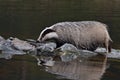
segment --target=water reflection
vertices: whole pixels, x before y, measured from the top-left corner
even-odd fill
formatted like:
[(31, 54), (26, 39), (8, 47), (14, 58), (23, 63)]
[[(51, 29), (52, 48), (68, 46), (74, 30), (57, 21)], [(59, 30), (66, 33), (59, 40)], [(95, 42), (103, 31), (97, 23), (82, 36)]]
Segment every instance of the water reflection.
[(31, 56), (24, 55), (20, 55), (22, 56), (15, 56), (11, 59), (10, 60), (0, 59), (0, 80), (55, 80), (55, 79), (54, 75), (48, 73), (42, 70), (42, 68), (37, 66), (36, 64), (36, 60), (35, 59), (30, 57)]
[(84, 59), (82, 58), (74, 60), (70, 62), (63, 62), (59, 61), (55, 62), (54, 66), (50, 67), (47, 67), (46, 70), (47, 71), (54, 74), (56, 74), (62, 76), (58, 78), (64, 78), (78, 80), (100, 80), (105, 71), (107, 66), (106, 67), (107, 58), (106, 56), (100, 55), (98, 56), (86, 59), (84, 57)]

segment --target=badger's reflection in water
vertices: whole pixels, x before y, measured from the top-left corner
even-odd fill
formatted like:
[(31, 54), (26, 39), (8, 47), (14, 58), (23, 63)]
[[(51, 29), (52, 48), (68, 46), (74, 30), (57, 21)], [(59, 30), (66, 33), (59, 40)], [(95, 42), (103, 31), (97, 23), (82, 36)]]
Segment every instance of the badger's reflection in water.
[(63, 78), (77, 80), (100, 80), (105, 71), (107, 66), (106, 67), (107, 63), (106, 65), (107, 59), (107, 57), (102, 55), (99, 55), (94, 57), (88, 58), (80, 58), (69, 62), (65, 62), (57, 61), (55, 62), (54, 66), (50, 67), (47, 67), (46, 70), (47, 71), (53, 74), (55, 74), (59, 75), (58, 78)]

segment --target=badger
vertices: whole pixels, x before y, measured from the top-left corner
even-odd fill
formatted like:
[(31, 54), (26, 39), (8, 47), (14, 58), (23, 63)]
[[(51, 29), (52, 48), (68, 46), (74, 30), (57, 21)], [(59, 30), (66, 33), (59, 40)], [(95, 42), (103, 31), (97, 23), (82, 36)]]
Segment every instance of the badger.
[(57, 45), (57, 47), (58, 47), (66, 43), (68, 43), (72, 44), (78, 48), (80, 49), (93, 51), (97, 49), (99, 47), (105, 47), (106, 49), (106, 53), (111, 52), (111, 43), (112, 41), (109, 35), (108, 30), (108, 26), (106, 24), (96, 21), (79, 21), (77, 22), (63, 22), (57, 23), (49, 27), (46, 27), (40, 34), (38, 38), (38, 41), (44, 42), (45, 41), (55, 41)]

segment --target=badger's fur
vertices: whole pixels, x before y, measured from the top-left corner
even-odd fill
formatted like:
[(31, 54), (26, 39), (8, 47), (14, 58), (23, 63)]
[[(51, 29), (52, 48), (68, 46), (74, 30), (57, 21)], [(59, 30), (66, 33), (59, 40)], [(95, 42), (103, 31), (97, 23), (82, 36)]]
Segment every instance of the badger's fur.
[(63, 22), (55, 24), (50, 27), (45, 28), (40, 34), (40, 35), (38, 39), (40, 41), (52, 40), (53, 39), (57, 40), (58, 43), (57, 44), (63, 45), (65, 43), (70, 43), (74, 45), (78, 48), (80, 49), (84, 49), (93, 51), (98, 47), (105, 47), (108, 53), (109, 52), (111, 51), (111, 44), (110, 44), (112, 41), (107, 30), (107, 25), (104, 24), (96, 21), (82, 21), (80, 22)]

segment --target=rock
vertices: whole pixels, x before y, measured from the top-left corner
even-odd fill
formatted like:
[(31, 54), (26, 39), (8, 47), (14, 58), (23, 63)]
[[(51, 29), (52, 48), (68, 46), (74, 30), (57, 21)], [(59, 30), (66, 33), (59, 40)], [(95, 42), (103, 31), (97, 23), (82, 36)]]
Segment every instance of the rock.
[(17, 54), (22, 55), (20, 54), (24, 54), (26, 53), (21, 50), (19, 50), (15, 48), (10, 40), (6, 40), (2, 45), (1, 47), (3, 55), (4, 54)]
[(86, 50), (80, 50), (79, 49), (80, 57), (87, 58), (92, 57), (98, 55), (98, 53), (96, 52), (94, 52)]
[(40, 46), (44, 44), (36, 40), (32, 39), (27, 39), (27, 42), (32, 45), (37, 46), (35, 47)]
[(57, 50), (64, 51), (77, 52), (78, 52), (78, 50), (75, 46), (71, 44), (65, 43), (64, 45), (59, 48), (57, 48)]
[(65, 45), (64, 43), (64, 45), (60, 47), (55, 50), (56, 55), (59, 55), (62, 61), (66, 62), (71, 61), (77, 58), (78, 57), (83, 58), (87, 58), (92, 57), (98, 55), (98, 53), (86, 50), (81, 50), (77, 49), (74, 45), (66, 43)]
[(100, 53), (106, 53), (106, 50), (107, 49), (103, 48), (98, 47), (95, 51), (95, 52)]
[(60, 56), (61, 60), (65, 62), (67, 62), (73, 60), (77, 58), (79, 54), (79, 51), (74, 45), (66, 43), (65, 45), (64, 43), (64, 45), (60, 47), (55, 50), (55, 54)]
[(3, 44), (5, 41), (5, 40), (1, 35), (0, 38), (0, 50), (2, 50), (2, 48), (1, 48)]
[(108, 58), (120, 59), (120, 50), (116, 49), (112, 49), (110, 54), (109, 52), (107, 55)]
[(12, 43), (14, 47), (18, 49), (19, 50), (27, 51), (32, 50), (36, 49), (34, 48), (36, 47), (30, 44), (26, 41), (21, 40), (17, 38), (13, 38), (13, 40), (11, 40)]
[(49, 43), (44, 43), (39, 46), (36, 47), (38, 51), (38, 54), (41, 55), (49, 56), (54, 55), (53, 52), (55, 49), (57, 45), (55, 44), (57, 43), (51, 42), (47, 42)]

